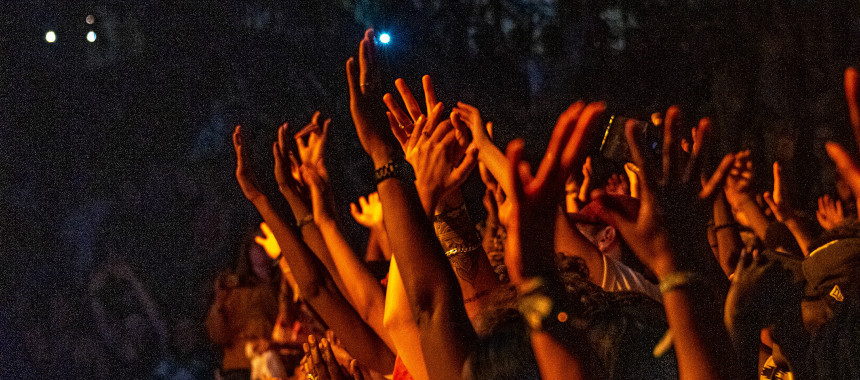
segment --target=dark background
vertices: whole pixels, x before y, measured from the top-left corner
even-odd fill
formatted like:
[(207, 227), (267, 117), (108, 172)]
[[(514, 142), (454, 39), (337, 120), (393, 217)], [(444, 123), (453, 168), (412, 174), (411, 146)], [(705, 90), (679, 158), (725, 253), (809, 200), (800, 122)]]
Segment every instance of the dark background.
[[(114, 257), (128, 262), (154, 298), (168, 325), (202, 325), (216, 272), (231, 265), (241, 235), (260, 220), (235, 183), (230, 133), (236, 124), (242, 124), (252, 140), (260, 178), (272, 192), (270, 145), (278, 125), (287, 120), (296, 131), (319, 109), (333, 118), (329, 163), (341, 208), (372, 189), (369, 161), (359, 147), (349, 118), (344, 66), (367, 26), (392, 35), (392, 42), (381, 49), (390, 92), (395, 78), (403, 77), (418, 94), (421, 74), (433, 74), (439, 99), (449, 106), (461, 100), (481, 108), (485, 120), (494, 121), (500, 147), (516, 136), (525, 137), (532, 157), (539, 153), (558, 114), (575, 99), (606, 100), (612, 113), (641, 118), (680, 103), (691, 126), (701, 116), (711, 116), (715, 127), (714, 155), (751, 146), (762, 187), (770, 186), (770, 162), (783, 162), (795, 205), (810, 208), (818, 195), (833, 191), (833, 171), (822, 150), (827, 139), (852, 143), (842, 88), (843, 68), (860, 62), (860, 2), (847, 0), (733, 1), (555, 1), (551, 0), (267, 1), (4, 1), (0, 2), (0, 248), (0, 328), (9, 332), (2, 353), (15, 357), (2, 367), (24, 362), (36, 374), (51, 374), (60, 353), (45, 353), (43, 342), (59, 341), (67, 329), (87, 330), (87, 286), (92, 271)], [(347, 231), (356, 247), (363, 245), (364, 233), (344, 212)], [(48, 29), (57, 33), (55, 44), (44, 41)], [(98, 34), (93, 44), (84, 39), (90, 29)], [(469, 184), (472, 202), (480, 186)], [(86, 15), (95, 15), (95, 24), (86, 25)], [(198, 347), (211, 357), (211, 347)], [(202, 327), (195, 333), (205, 342)]]

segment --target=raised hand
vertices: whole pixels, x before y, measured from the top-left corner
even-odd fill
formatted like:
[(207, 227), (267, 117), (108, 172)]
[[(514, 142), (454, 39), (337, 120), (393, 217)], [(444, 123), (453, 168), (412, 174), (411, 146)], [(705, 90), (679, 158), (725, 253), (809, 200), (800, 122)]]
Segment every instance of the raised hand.
[(739, 209), (742, 204), (748, 202), (754, 202), (752, 191), (753, 177), (753, 168), (749, 149), (736, 154), (731, 168), (725, 181), (724, 190), (728, 201), (734, 209)]
[(624, 195), (629, 195), (630, 191), (630, 188), (628, 184), (620, 174), (614, 173), (608, 178), (606, 185), (604, 187), (607, 194)]
[(295, 135), (295, 140), (298, 148), (299, 156), (302, 164), (313, 165), (325, 179), (327, 176), (323, 162), (325, 150), (325, 144), (328, 133), (328, 129), (331, 119), (326, 119), (320, 128), (319, 122), (320, 112), (316, 111), (312, 117), (311, 122)]
[(484, 124), (479, 110), (475, 107), (466, 103), (458, 102), (457, 107), (453, 108), (450, 118), (455, 125), (462, 124), (470, 131), (474, 143), (480, 148), (493, 144), (492, 139), (492, 123)]
[(237, 159), (237, 164), (235, 173), (237, 180), (244, 195), (247, 199), (253, 202), (264, 197), (259, 185), (253, 172), (248, 155), (247, 149), (243, 147), (243, 139), (241, 131), (241, 126), (237, 125), (234, 130), (232, 137), (233, 144)]
[(785, 222), (790, 219), (794, 219), (795, 217), (794, 211), (785, 201), (783, 196), (781, 174), (781, 167), (778, 162), (774, 162), (773, 167), (773, 177), (774, 179), (773, 192), (764, 192), (764, 198), (776, 219), (780, 222)]
[(376, 57), (375, 34), (372, 29), (367, 29), (359, 47), (358, 62), (352, 57), (347, 60), (346, 67), (350, 99), (350, 109), (359, 139), (364, 149), (372, 158), (376, 167), (381, 167), (391, 160), (396, 151), (397, 142), (386, 125), (386, 116), (383, 108), (378, 104), (380, 83), (375, 64)]
[[(607, 223), (615, 226), (640, 260), (661, 280), (661, 285), (672, 279), (686, 278), (687, 286), (662, 289), (664, 304), (682, 379), (734, 378), (734, 366), (724, 364), (733, 357), (726, 332), (720, 328), (718, 306), (719, 287), (713, 288), (696, 286), (688, 276), (700, 276), (710, 285), (719, 285), (720, 278), (725, 278), (716, 261), (707, 246), (705, 200), (712, 196), (717, 183), (722, 181), (731, 163), (731, 159), (724, 159), (716, 173), (701, 186), (701, 178), (697, 170), (698, 152), (694, 149), (688, 160), (680, 160), (682, 149), (674, 134), (680, 119), (678, 107), (670, 107), (665, 116), (662, 162), (657, 162), (651, 157), (644, 155), (639, 144), (639, 132), (632, 120), (627, 122), (625, 133), (634, 163), (640, 168), (639, 177), (641, 181), (640, 208), (637, 215), (628, 215), (621, 206), (615, 207), (610, 197), (603, 198), (609, 209), (603, 216)], [(700, 230), (701, 236), (690, 232)]]
[(328, 180), (325, 167), (321, 161), (316, 163), (305, 163), (300, 167), (302, 178), (307, 185), (310, 191), (314, 220), (317, 225), (334, 220), (335, 211), (334, 210), (334, 200), (332, 195), (329, 190)]
[[(835, 164), (840, 175), (848, 185), (855, 198), (858, 205), (860, 205), (860, 168), (843, 147), (836, 143), (832, 142), (827, 142), (826, 147), (827, 153)], [(860, 103), (858, 97), (858, 74), (856, 68), (850, 67), (845, 71), (845, 76), (844, 85), (851, 123), (852, 128), (854, 132), (856, 142), (860, 147)]]
[[(405, 147), (406, 160), (414, 167), (416, 178), (415, 184), (425, 211), (429, 216), (434, 211), (439, 201), (446, 195), (460, 187), (476, 164), (477, 148), (467, 145), (463, 146), (457, 138), (451, 122), (447, 120), (439, 123), (443, 105), (439, 102), (428, 117), (420, 116)], [(458, 160), (459, 153), (465, 146), (469, 146), (462, 160)]]
[(383, 228), (383, 221), (382, 206), (379, 200), (379, 196), (377, 192), (373, 192), (366, 197), (362, 196), (359, 199), (358, 206), (354, 203), (350, 203), (350, 210), (351, 214), (356, 221), (363, 226), (369, 228)]
[(265, 236), (255, 236), (255, 243), (263, 247), (267, 254), (271, 259), (276, 260), (280, 258), (281, 253), (281, 249), (276, 240), (272, 231), (266, 223), (263, 222), (259, 225), (264, 235)]
[(305, 352), (304, 364), (304, 368), (308, 378), (313, 378), (319, 380), (346, 380), (352, 378), (347, 371), (339, 365), (332, 351), (330, 343), (327, 338), (321, 338), (318, 344), (313, 334), (308, 339), (308, 343), (303, 343), (303, 348)]
[(817, 219), (822, 228), (826, 230), (832, 229), (842, 223), (845, 220), (843, 211), (842, 202), (838, 199), (834, 199), (827, 195), (818, 198), (818, 207), (816, 214)]
[[(386, 93), (383, 97), (383, 101), (389, 110), (387, 114), (391, 128), (401, 145), (405, 149), (405, 142), (409, 135), (413, 133), (414, 125), (421, 116), (427, 116), (421, 109), (417, 101), (403, 79), (399, 78), (394, 82), (408, 111), (408, 114), (402, 110), (394, 98), (390, 93)], [(428, 75), (422, 76), (422, 83), (425, 97), (426, 111), (429, 114), (438, 105), (431, 77)]]
[(287, 134), (288, 126), (285, 122), (278, 130), (278, 136), (277, 140), (273, 145), (274, 168), (276, 180), (280, 191), (289, 201), (294, 213), (297, 211), (296, 208), (307, 208), (301, 207), (297, 203), (306, 203), (306, 190), (301, 175), (299, 162), (292, 151), (288, 148), (287, 139)]
[(506, 210), (500, 210), (507, 228), (508, 238), (506, 246), (505, 261), (512, 283), (517, 284), (529, 278), (544, 276), (552, 265), (552, 241), (554, 214), (554, 209), (564, 190), (563, 185), (576, 163), (582, 161), (582, 142), (586, 140), (587, 133), (592, 130), (596, 120), (605, 108), (605, 103), (592, 103), (587, 105), (583, 102), (577, 102), (572, 105), (559, 117), (547, 149), (535, 176), (531, 175), (531, 170), (523, 158), (524, 142), (520, 139), (512, 141), (507, 148), (507, 187), (514, 190), (507, 195), (508, 206)]

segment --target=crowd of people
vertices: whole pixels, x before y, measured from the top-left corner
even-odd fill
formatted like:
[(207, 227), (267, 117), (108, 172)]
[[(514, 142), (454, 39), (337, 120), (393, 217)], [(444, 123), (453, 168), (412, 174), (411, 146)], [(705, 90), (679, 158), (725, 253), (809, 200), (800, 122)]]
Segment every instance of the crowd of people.
[[(825, 148), (840, 174), (832, 194), (820, 197), (814, 216), (790, 205), (779, 162), (773, 163), (773, 190), (757, 195), (753, 164), (750, 150), (729, 153), (713, 163), (712, 125), (707, 117), (685, 128), (678, 106), (655, 114), (646, 122), (613, 117), (607, 129), (604, 102), (574, 102), (558, 119), (545, 152), (534, 168), (524, 158), (524, 142), (517, 138), (503, 150), (493, 142), (493, 127), (474, 106), (460, 102), (448, 109), (437, 99), (431, 77), (423, 76), (423, 103), (417, 100), (402, 78), (394, 82), (400, 97), (381, 93), (374, 30), (366, 30), (356, 57), (345, 62), (352, 119), (361, 146), (373, 162), (376, 191), (351, 204), (351, 215), (371, 232), (365, 252), (354, 252), (338, 217), (332, 190), (340, 181), (326, 169), (327, 136), (332, 125), (317, 112), (300, 131), (282, 124), (272, 145), (275, 180), (293, 215), (285, 215), (261, 188), (241, 125), (233, 133), (238, 184), (265, 222), (248, 234), (234, 269), (219, 275), (205, 326), (211, 340), (222, 350), (219, 378), (226, 379), (608, 379), (860, 379), (860, 286), (860, 233), (856, 202), (860, 201), (860, 167), (851, 149), (829, 142)], [(473, 220), (464, 204), (462, 185), (477, 170), (484, 185), (485, 220)], [(851, 125), (860, 143), (860, 109), (857, 70), (845, 71), (845, 88)], [(600, 149), (611, 133), (622, 149)], [(152, 323), (160, 340), (167, 335)]]

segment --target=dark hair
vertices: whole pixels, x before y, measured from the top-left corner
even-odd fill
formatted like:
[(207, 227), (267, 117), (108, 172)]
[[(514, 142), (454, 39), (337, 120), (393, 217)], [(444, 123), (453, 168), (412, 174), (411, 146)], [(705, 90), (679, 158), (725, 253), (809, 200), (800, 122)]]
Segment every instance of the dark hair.
[(481, 336), (474, 346), (464, 366), (462, 378), (470, 380), (506, 380), (533, 379), (537, 380), (541, 378), (539, 370), (531, 345), (528, 328), (525, 321), (518, 311), (514, 309), (501, 309), (493, 313), (494, 318), (485, 321), (489, 327), (486, 334)]
[[(556, 261), (560, 276), (565, 286), (567, 301), (572, 305), (571, 310), (575, 313), (570, 320), (571, 326), (583, 332), (600, 362), (597, 366), (607, 379), (677, 379), (677, 367), (674, 355), (670, 352), (659, 358), (654, 358), (652, 350), (668, 328), (662, 305), (642, 293), (634, 292), (606, 292), (588, 281), (588, 270), (581, 258), (557, 254)], [(483, 319), (488, 328), (475, 345), (463, 370), (463, 379), (540, 379), (539, 372), (530, 343), (528, 327), (518, 311), (509, 307), (497, 307)]]
[[(250, 257), (250, 251), (256, 243), (254, 240), (261, 230), (257, 227), (253, 227), (246, 230), (242, 237), (239, 247), (235, 254), (234, 259), (235, 264), (233, 272), (238, 278), (238, 286), (250, 286), (263, 281), (258, 278), (254, 272), (252, 263)], [(279, 283), (280, 279), (280, 271), (276, 266), (270, 267), (270, 283), (275, 284)]]
[(672, 353), (667, 353), (656, 359), (652, 353), (654, 347), (664, 334), (668, 327), (662, 305), (642, 293), (629, 291), (621, 292), (604, 292), (601, 302), (593, 302), (584, 306), (581, 318), (586, 324), (584, 328), (592, 347), (601, 360), (606, 378), (613, 379), (676, 379), (678, 375), (675, 357)]

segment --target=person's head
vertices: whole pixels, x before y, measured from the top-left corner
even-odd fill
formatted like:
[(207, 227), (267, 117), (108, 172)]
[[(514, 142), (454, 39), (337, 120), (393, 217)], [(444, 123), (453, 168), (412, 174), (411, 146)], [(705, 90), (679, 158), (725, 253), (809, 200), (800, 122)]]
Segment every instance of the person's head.
[(576, 228), (604, 254), (608, 255), (616, 259), (620, 258), (621, 243), (620, 236), (615, 228), (609, 225), (594, 223), (576, 223)]
[(633, 256), (632, 253), (624, 242), (617, 228), (605, 222), (605, 217), (609, 208), (622, 210), (626, 216), (633, 218), (638, 214), (640, 204), (638, 199), (623, 195), (603, 195), (596, 198), (577, 213), (570, 215), (578, 230), (604, 254), (614, 259), (628, 263)]
[(263, 234), (259, 228), (254, 228), (248, 230), (244, 236), (236, 257), (235, 272), (239, 279), (239, 284), (249, 284), (257, 281), (268, 282), (274, 282), (277, 278), (279, 271), (262, 246), (255, 242), (255, 237)]
[(468, 380), (519, 379), (541, 379), (540, 373), (533, 353), (529, 336), (529, 330), (524, 319), (516, 309), (500, 309), (493, 313), (494, 319), (485, 321), (488, 327), (487, 332), (478, 339), (464, 365), (461, 378)]
[(672, 379), (677, 378), (677, 367), (674, 354), (670, 352), (654, 358), (653, 351), (654, 347), (668, 328), (663, 309), (660, 304), (642, 293), (628, 291), (626, 292), (604, 292), (601, 302), (593, 302), (583, 305), (584, 310), (581, 319), (586, 323), (584, 329), (592, 346), (601, 362), (605, 378), (618, 379)]

